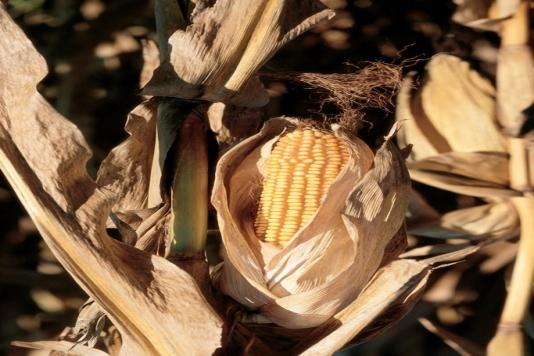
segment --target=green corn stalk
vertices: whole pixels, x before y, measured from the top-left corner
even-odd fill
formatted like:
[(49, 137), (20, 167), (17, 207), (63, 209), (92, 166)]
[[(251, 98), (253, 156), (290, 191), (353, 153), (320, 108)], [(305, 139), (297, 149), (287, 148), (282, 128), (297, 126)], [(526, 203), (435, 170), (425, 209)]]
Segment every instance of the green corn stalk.
[(176, 165), (171, 192), (172, 210), (170, 232), (172, 237), (171, 250), (171, 255), (178, 255), (185, 256), (203, 253), (205, 247), (207, 231), (208, 197), (208, 154), (206, 136), (206, 128), (203, 120), (194, 114), (189, 114), (183, 122), (179, 130), (176, 145), (176, 155), (175, 159)]

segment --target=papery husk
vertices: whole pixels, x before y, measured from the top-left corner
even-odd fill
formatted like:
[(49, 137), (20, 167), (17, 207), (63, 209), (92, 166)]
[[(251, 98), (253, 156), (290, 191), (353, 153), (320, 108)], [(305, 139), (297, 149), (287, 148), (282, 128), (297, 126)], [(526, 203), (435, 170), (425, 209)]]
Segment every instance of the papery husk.
[(45, 350), (53, 352), (61, 352), (70, 356), (109, 356), (109, 354), (103, 351), (97, 349), (72, 342), (66, 341), (41, 341), (29, 342), (17, 341), (12, 343), (11, 345), (25, 348), (41, 350)]
[(460, 356), (480, 356), (484, 355), (484, 350), (477, 345), (471, 341), (460, 336), (450, 332), (427, 319), (419, 319), (420, 322), (427, 330), (441, 338), (444, 342), (457, 352)]
[(516, 11), (522, 0), (498, 0), (494, 1), (482, 0), (454, 0), (454, 3), (458, 6), (452, 18), (454, 21), (466, 26), (472, 27), (477, 29), (484, 30), (499, 31), (502, 22), (511, 17)]
[(483, 78), (464, 61), (457, 57), (445, 54), (437, 54), (428, 62), (426, 78), (421, 88), (412, 94), (412, 80), (404, 81), (398, 100), (398, 106), (396, 114), (397, 120), (402, 123), (400, 132), (401, 142), (414, 144), (412, 157), (417, 160), (438, 154), (452, 151), (461, 152), (506, 152), (506, 140), (500, 132), (497, 125), (495, 99), (495, 90), (489, 81)]
[(90, 154), (86, 144), (77, 128), (52, 109), (36, 91), (35, 86), (46, 74), (45, 62), (0, 4), (0, 50), (4, 55), (0, 57), (0, 70), (3, 80), (0, 85), (0, 167), (52, 252), (87, 294), (98, 303), (120, 332), (124, 342), (122, 354), (184, 354), (188, 353), (209, 354), (219, 347), (222, 335), (222, 321), (206, 301), (192, 278), (186, 273), (162, 258), (150, 255), (111, 239), (106, 233), (105, 221), (110, 210), (115, 193), (98, 187), (85, 173), (85, 163)]
[(504, 132), (511, 136), (518, 136), (521, 132), (523, 126), (529, 118), (526, 111), (534, 105), (534, 61), (532, 49), (528, 44), (521, 44), (501, 47), (499, 51), (496, 82), (497, 80), (497, 102), (499, 123), (503, 126)]
[(463, 209), (456, 210), (444, 214), (438, 219), (411, 226), (410, 231), (413, 235), (425, 236), (444, 239), (465, 239), (473, 242), (481, 240), (503, 240), (518, 236), (519, 232), (519, 218), (512, 204), (508, 201), (492, 203)]
[(268, 95), (257, 77), (253, 77), (254, 73), (279, 49), (285, 44), (319, 22), (332, 17), (334, 13), (316, 0), (300, 0), (296, 1), (280, 0), (219, 0), (213, 4), (208, 0), (196, 2), (197, 9), (193, 13), (186, 31), (178, 30), (169, 38), (170, 60), (162, 63), (142, 92), (147, 95), (172, 96), (187, 99), (202, 99), (214, 102), (229, 102), (242, 106), (252, 107), (265, 105), (268, 100)]
[(211, 104), (207, 110), (207, 116), (211, 131), (216, 134), (216, 139), (219, 145), (219, 151), (221, 155), (224, 152), (231, 146), (242, 140), (255, 134), (258, 132), (263, 121), (263, 112), (259, 109), (238, 107), (220, 102)]
[(309, 223), (296, 233), (286, 248), (279, 250), (257, 239), (253, 232), (250, 211), (254, 210), (260, 186), (251, 182), (261, 182), (264, 161), (268, 158), (273, 145), (281, 134), (295, 128), (299, 123), (296, 119), (279, 118), (269, 120), (260, 132), (232, 148), (220, 159), (217, 169), (212, 201), (218, 212), (218, 219), (225, 250), (225, 263), (218, 278), (218, 284), (222, 290), (248, 308), (259, 312), (262, 316), (279, 325), (289, 328), (304, 328), (319, 325), (353, 300), (361, 291), (380, 265), (385, 249), (402, 225), (409, 192), (409, 180), (401, 152), (387, 139), (374, 156), (366, 144), (335, 126), (334, 132), (345, 139), (350, 148), (352, 158), (329, 189), (318, 211)]

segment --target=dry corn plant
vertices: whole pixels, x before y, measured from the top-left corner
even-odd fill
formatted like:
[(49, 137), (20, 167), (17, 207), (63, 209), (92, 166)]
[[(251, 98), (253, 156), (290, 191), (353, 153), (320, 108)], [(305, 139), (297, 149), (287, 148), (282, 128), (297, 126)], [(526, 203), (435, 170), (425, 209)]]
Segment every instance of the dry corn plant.
[[(274, 0), (198, 1), (182, 17), (174, 0), (156, 3), (160, 59), (155, 44), (145, 46), (146, 65), (142, 75), (146, 100), (130, 113), (125, 127), (130, 137), (110, 152), (101, 166), (95, 181), (86, 174), (85, 165), (91, 153), (80, 131), (51, 107), (35, 89), (47, 72), (45, 62), (1, 5), (0, 10), (0, 167), (57, 259), (91, 298), (82, 310), (72, 337), (54, 341), (19, 342), (15, 345), (86, 355), (205, 355), (226, 353), (273, 354), (331, 354), (345, 345), (372, 337), (403, 316), (417, 301), (432, 270), (462, 259), (477, 248), (469, 248), (418, 260), (398, 258), (405, 245), (404, 215), (409, 193), (409, 177), (404, 161), (407, 152), (396, 149), (390, 134), (375, 147), (341, 124), (323, 125), (295, 118), (269, 119), (260, 132), (241, 141), (218, 159), (212, 195), (224, 248), (224, 262), (210, 276), (205, 255), (208, 206), (208, 181), (207, 126), (214, 128), (224, 148), (255, 130), (258, 117), (257, 108), (269, 99), (255, 73), (283, 44), (333, 14), (318, 2)], [(103, 329), (107, 328), (106, 351), (93, 348)], [(110, 238), (106, 229), (117, 229), (120, 238)], [(107, 317), (113, 326), (105, 327)]]
[[(490, 355), (501, 355), (514, 350), (514, 355), (525, 355), (520, 327), (528, 312), (534, 274), (534, 225), (532, 219), (534, 208), (534, 143), (530, 129), (533, 120), (527, 113), (534, 103), (534, 63), (531, 49), (528, 44), (529, 25), (528, 20), (529, 2), (520, 0), (488, 2), (462, 1), (454, 19), (466, 25), (478, 28), (497, 30), (501, 37), (501, 45), (498, 56), (496, 86), (472, 69), (468, 63), (456, 57), (442, 54), (434, 56), (427, 66), (426, 77), (420, 89), (412, 92), (413, 78), (406, 80), (398, 98), (397, 119), (403, 122), (399, 141), (413, 143), (414, 147), (408, 166), (412, 180), (458, 194), (478, 198), (485, 203), (440, 215), (435, 212), (422, 217), (410, 230), (413, 234), (441, 238), (464, 239), (483, 242), (510, 240), (520, 235), (514, 268), (498, 329), (487, 350)], [(451, 334), (430, 325), (427, 320), (426, 325), (456, 347), (460, 344)], [(514, 258), (513, 250), (506, 248), (501, 251), (501, 264)], [(413, 213), (430, 208), (422, 201), (413, 205)], [(500, 247), (509, 245), (501, 242)]]

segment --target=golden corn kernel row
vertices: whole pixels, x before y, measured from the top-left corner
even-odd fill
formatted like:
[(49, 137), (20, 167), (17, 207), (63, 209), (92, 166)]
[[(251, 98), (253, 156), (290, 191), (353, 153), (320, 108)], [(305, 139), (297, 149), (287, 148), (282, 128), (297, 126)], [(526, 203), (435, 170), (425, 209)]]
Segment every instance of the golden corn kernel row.
[(257, 236), (264, 241), (282, 245), (286, 244), (295, 233), (310, 220), (317, 210), (322, 198), (331, 184), (335, 179), (348, 159), (348, 151), (346, 145), (331, 132), (326, 132), (313, 128), (298, 128), (279, 139), (267, 161), (266, 172), (254, 227)]

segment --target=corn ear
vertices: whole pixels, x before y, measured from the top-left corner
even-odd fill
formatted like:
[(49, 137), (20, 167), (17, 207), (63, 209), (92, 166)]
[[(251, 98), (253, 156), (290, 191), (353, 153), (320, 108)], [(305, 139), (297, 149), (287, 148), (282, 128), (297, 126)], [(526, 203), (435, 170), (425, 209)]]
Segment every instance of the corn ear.
[(264, 241), (286, 245), (292, 236), (310, 220), (316, 212), (323, 197), (330, 185), (336, 178), (348, 159), (348, 151), (346, 145), (332, 133), (312, 128), (298, 128), (280, 138), (273, 150), (267, 164), (267, 170), (255, 223), (256, 235)]

